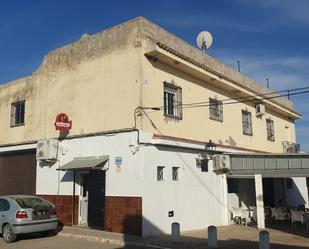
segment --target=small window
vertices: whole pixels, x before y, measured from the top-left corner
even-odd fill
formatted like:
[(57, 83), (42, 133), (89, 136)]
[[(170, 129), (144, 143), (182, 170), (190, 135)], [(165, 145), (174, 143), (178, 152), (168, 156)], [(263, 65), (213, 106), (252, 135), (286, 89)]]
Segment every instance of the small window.
[(179, 171), (179, 167), (172, 167), (172, 180), (174, 181), (178, 181), (179, 179), (179, 173), (178, 175)]
[(275, 141), (274, 125), (274, 121), (270, 119), (266, 119), (267, 136), (267, 139), (270, 141)]
[(169, 83), (165, 82), (164, 83), (164, 116), (176, 119), (182, 119), (182, 89), (179, 87)]
[(252, 136), (253, 135), (252, 130), (252, 123), (251, 112), (250, 112), (243, 110), (242, 111), (242, 121), (243, 133), (244, 135), (248, 135)]
[(24, 125), (25, 109), (25, 101), (19, 101), (21, 102), (12, 103), (11, 108), (11, 119), (10, 121), (11, 127)]
[(215, 99), (211, 98), (209, 98), (209, 118), (213, 120), (221, 121), (222, 123), (223, 119), (223, 108), (222, 101), (219, 101)]
[(291, 178), (287, 178), (286, 181), (286, 185), (287, 189), (293, 189), (293, 179)]
[(157, 169), (157, 180), (159, 181), (163, 181), (164, 179), (164, 167), (160, 166), (158, 166)]
[(8, 201), (4, 199), (0, 199), (0, 211), (5, 211), (9, 210), (10, 206), (9, 202)]
[(239, 180), (237, 179), (232, 178), (228, 178), (227, 180), (228, 188), (228, 193), (239, 193)]

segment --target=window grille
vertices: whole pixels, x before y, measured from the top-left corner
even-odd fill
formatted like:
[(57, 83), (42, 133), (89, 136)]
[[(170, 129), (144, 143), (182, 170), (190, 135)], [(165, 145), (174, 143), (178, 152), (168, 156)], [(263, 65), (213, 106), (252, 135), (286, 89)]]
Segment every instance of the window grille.
[(11, 127), (24, 125), (25, 113), (25, 101), (19, 101), (21, 102), (12, 103), (11, 108), (11, 117), (10, 121)]
[(179, 171), (179, 167), (172, 167), (172, 180), (175, 181), (179, 180), (179, 176), (178, 171)]
[(266, 123), (267, 135), (267, 139), (271, 141), (275, 141), (274, 125), (274, 121), (270, 119), (266, 119)]
[(160, 166), (158, 166), (157, 169), (157, 180), (159, 181), (163, 181), (164, 179), (164, 167)]
[(250, 112), (243, 110), (242, 111), (242, 120), (243, 134), (246, 135), (252, 135), (252, 123), (251, 112)]
[(211, 119), (223, 122), (223, 108), (222, 101), (219, 101), (215, 99), (211, 98), (209, 98), (209, 115), (210, 119)]
[(182, 119), (182, 89), (179, 87), (166, 82), (164, 82), (164, 116), (176, 119)]

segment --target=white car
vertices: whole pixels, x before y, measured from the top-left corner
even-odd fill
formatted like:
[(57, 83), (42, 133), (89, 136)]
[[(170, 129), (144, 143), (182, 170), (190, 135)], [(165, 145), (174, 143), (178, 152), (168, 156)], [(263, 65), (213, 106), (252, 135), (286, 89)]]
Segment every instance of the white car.
[(28, 233), (41, 232), (47, 235), (52, 232), (56, 231), (58, 224), (57, 214), (55, 205), (46, 200), (36, 196), (26, 195), (10, 195), (6, 196), (0, 196), (0, 232), (5, 242), (10, 243), (16, 241), (18, 235)]

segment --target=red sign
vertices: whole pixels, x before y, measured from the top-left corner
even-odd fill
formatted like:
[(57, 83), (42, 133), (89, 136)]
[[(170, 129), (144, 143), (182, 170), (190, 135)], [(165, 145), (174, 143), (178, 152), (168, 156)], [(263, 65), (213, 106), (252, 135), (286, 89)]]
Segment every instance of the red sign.
[(72, 127), (72, 121), (70, 120), (69, 119), (68, 115), (64, 113), (61, 113), (57, 115), (54, 125), (55, 125), (56, 130), (59, 130), (64, 132), (68, 132)]

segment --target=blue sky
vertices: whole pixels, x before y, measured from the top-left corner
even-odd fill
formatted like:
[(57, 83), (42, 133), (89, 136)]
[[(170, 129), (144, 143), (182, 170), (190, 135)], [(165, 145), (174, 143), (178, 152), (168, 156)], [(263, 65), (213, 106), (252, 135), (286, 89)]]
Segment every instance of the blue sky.
[[(196, 35), (203, 30), (208, 30), (213, 34), (214, 42), (209, 54), (236, 69), (237, 65), (236, 60), (240, 60), (242, 72), (261, 83), (266, 85), (266, 78), (269, 78), (270, 87), (275, 90), (282, 90), (309, 86), (309, 51), (308, 47), (309, 35), (309, 0), (229, 0), (213, 1), (209, 0), (183, 1), (172, 0), (154, 1), (137, 1), (63, 0), (0, 0), (0, 82), (3, 83), (32, 73), (41, 63), (44, 56), (50, 51), (79, 39), (83, 33), (93, 34), (137, 16), (143, 16), (149, 19), (195, 46)], [(292, 97), (297, 111), (303, 115), (303, 119), (296, 122), (297, 130), (297, 140), (304, 151), (309, 151), (309, 94)]]

